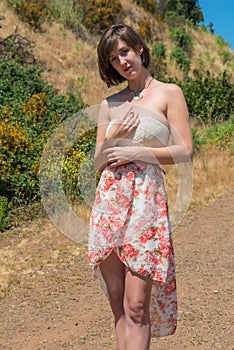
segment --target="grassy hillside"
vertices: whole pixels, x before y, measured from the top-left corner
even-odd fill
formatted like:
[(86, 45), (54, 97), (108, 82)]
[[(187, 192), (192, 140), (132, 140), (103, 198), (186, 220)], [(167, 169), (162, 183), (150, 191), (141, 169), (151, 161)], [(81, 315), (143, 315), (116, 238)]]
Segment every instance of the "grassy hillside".
[[(44, 68), (44, 78), (62, 92), (60, 93), (66, 93), (68, 89), (75, 91), (81, 89), (84, 100), (91, 105), (98, 104), (105, 96), (114, 92), (120, 88), (118, 87), (107, 89), (99, 77), (96, 60), (96, 45), (100, 36), (86, 30), (84, 35), (85, 39), (81, 39), (71, 30), (66, 29), (63, 24), (53, 21), (43, 23), (42, 28), (42, 32), (34, 32), (27, 24), (23, 23), (7, 5), (5, 0), (0, 2), (0, 15), (4, 17), (1, 21), (0, 37), (3, 38), (12, 33), (17, 27), (17, 33), (27, 38), (31, 41), (35, 42), (34, 54), (37, 60)], [(222, 72), (226, 69), (233, 77), (234, 58), (234, 54), (222, 38), (216, 36), (204, 29), (204, 26), (187, 26), (185, 28), (187, 33), (191, 34), (193, 39), (193, 49), (191, 55), (191, 64), (189, 75), (192, 75), (194, 70), (201, 72), (208, 70), (215, 73)], [(151, 47), (155, 44), (163, 43), (166, 49), (165, 64), (166, 62), (165, 76), (181, 79), (185, 76), (170, 59), (170, 54), (175, 46), (172, 41), (168, 24), (130, 1), (126, 0), (122, 0), (121, 3), (125, 13), (124, 22), (141, 31), (146, 22), (150, 25), (150, 37), (147, 42)], [(228, 60), (224, 60), (228, 55)], [(157, 61), (152, 63), (157, 65)]]
[[(91, 106), (100, 103), (104, 97), (118, 90), (121, 86), (108, 89), (99, 77), (97, 65), (96, 48), (100, 35), (100, 30), (89, 30), (83, 26), (81, 31), (66, 28), (59, 17), (55, 19), (47, 18), (36, 31), (20, 19), (4, 0), (0, 4), (0, 37), (3, 39), (16, 32), (20, 35), (19, 40), (26, 38), (35, 45), (32, 51), (36, 61), (44, 69), (43, 78), (37, 67), (22, 67), (13, 59), (15, 46), (11, 47), (6, 60), (2, 59), (0, 63), (0, 94), (1, 98), (0, 153), (0, 228), (1, 231), (1, 218), (5, 219), (10, 206), (19, 207), (25, 203), (31, 204), (40, 198), (38, 172), (42, 151), (49, 137), (56, 126), (73, 113), (84, 107), (82, 99)], [(233, 184), (233, 161), (234, 147), (233, 143), (234, 119), (232, 115), (234, 110), (234, 89), (229, 80), (229, 75), (233, 81), (233, 53), (223, 39), (214, 35), (202, 26), (185, 25), (181, 27), (174, 27), (129, 1), (121, 0), (125, 13), (124, 22), (130, 25), (145, 36), (152, 53), (151, 69), (162, 77), (177, 79), (185, 94), (192, 122), (195, 155), (194, 160), (194, 189), (191, 207), (199, 205), (221, 194)], [(86, 156), (95, 145), (95, 129), (92, 125), (87, 133), (81, 135), (69, 152), (63, 165), (63, 186), (71, 201), (80, 199), (79, 166)], [(170, 206), (172, 206), (176, 199), (178, 185), (176, 167), (171, 167), (167, 171), (167, 180)], [(169, 58), (174, 54), (178, 59), (178, 43), (182, 39), (186, 39), (183, 43), (187, 49), (190, 68), (184, 66), (189, 62), (182, 60), (182, 68)], [(50, 0), (61, 4), (67, 4), (73, 1)], [(81, 117), (79, 128), (83, 131), (84, 123)], [(4, 47), (3, 40), (0, 44), (0, 51)], [(2, 225), (7, 228), (7, 222), (3, 221)], [(214, 78), (212, 74), (222, 73)], [(211, 75), (205, 75), (206, 71), (210, 71)], [(53, 87), (58, 88), (58, 94)], [(222, 74), (225, 70), (228, 74)]]

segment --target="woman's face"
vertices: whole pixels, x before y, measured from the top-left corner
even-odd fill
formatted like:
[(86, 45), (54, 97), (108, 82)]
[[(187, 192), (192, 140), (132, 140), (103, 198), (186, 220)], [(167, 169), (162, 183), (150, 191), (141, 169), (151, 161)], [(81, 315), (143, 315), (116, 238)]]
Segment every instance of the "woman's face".
[(126, 79), (129, 80), (136, 78), (140, 73), (143, 65), (142, 64), (141, 56), (140, 56), (144, 49), (140, 47), (135, 50), (135, 51), (130, 47), (127, 44), (127, 43), (119, 39), (118, 39), (110, 55), (109, 59), (110, 63), (117, 72)]

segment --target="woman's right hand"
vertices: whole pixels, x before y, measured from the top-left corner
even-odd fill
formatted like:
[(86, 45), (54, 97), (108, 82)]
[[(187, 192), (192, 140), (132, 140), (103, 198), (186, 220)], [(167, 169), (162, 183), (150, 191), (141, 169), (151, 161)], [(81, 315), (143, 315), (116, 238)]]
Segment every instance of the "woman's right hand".
[(113, 139), (117, 139), (128, 138), (128, 136), (134, 132), (139, 124), (140, 123), (139, 114), (135, 114), (132, 109), (134, 108), (132, 106), (122, 118), (116, 119), (111, 120), (107, 127), (105, 135), (105, 141)]

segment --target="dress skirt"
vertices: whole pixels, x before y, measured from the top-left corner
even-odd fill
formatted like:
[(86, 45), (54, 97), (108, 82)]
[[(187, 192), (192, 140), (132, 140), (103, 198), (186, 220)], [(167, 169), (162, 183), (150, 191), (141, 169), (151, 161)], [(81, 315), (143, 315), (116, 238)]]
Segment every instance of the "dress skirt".
[(102, 172), (96, 191), (96, 195), (90, 220), (89, 251), (89, 262), (94, 268), (94, 277), (98, 278), (101, 286), (108, 297), (107, 289), (98, 265), (114, 251), (122, 262), (130, 269), (138, 274), (153, 279), (150, 307), (151, 333), (154, 338), (173, 334), (176, 328), (177, 318), (177, 304), (175, 270), (173, 245), (171, 235), (166, 194), (162, 170), (157, 165), (145, 163), (136, 163), (132, 162), (112, 169), (108, 165)]

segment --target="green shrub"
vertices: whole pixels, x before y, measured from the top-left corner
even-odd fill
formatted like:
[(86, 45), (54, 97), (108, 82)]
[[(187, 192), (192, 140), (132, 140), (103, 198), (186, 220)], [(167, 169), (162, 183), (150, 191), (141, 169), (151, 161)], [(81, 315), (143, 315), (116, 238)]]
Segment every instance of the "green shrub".
[(186, 32), (184, 28), (172, 28), (170, 31), (170, 37), (172, 41), (175, 45), (176, 47), (180, 48), (189, 55), (191, 55), (193, 47), (193, 40), (192, 35)]
[(234, 115), (232, 115), (226, 122), (222, 123), (218, 123), (209, 127), (209, 128), (202, 129), (202, 131), (198, 131), (197, 127), (192, 129), (193, 141), (194, 151), (195, 153), (199, 152), (202, 146), (205, 145), (212, 145), (220, 149), (224, 150), (229, 149), (233, 146), (234, 134)]
[(204, 73), (196, 70), (194, 78), (188, 77), (183, 81), (179, 81), (172, 78), (162, 79), (161, 77), (161, 81), (178, 84), (182, 89), (187, 103), (190, 116), (193, 120), (193, 124), (198, 125), (213, 125), (217, 123), (222, 123), (230, 118), (230, 116), (234, 114), (234, 86), (232, 82), (232, 77), (225, 71), (219, 75), (212, 74), (208, 71)]
[(156, 14), (158, 9), (158, 5), (156, 1), (154, 0), (133, 0), (133, 2), (145, 9), (145, 10), (150, 12), (151, 13)]
[(233, 54), (231, 54), (231, 52), (226, 50), (222, 50), (220, 53), (221, 59), (222, 57), (223, 64), (228, 64), (226, 63), (232, 62), (233, 58)]
[(165, 20), (169, 27), (171, 28), (180, 27), (184, 27), (186, 22), (185, 17), (178, 14), (172, 11), (168, 11), (165, 16)]
[(193, 147), (193, 150), (195, 154), (199, 151), (204, 144), (206, 144), (206, 141), (202, 133), (198, 132), (198, 129), (196, 128), (192, 128)]
[(166, 48), (163, 43), (158, 43), (160, 44), (153, 44), (151, 50), (151, 57), (150, 66), (149, 68), (152, 74), (156, 76), (158, 78), (160, 78), (165, 74), (167, 65), (166, 58), (167, 57), (166, 52)]
[(0, 231), (5, 231), (8, 225), (8, 219), (9, 215), (10, 205), (7, 198), (3, 196), (0, 196)]
[(159, 4), (158, 9), (164, 19), (168, 14), (169, 13), (174, 13), (188, 20), (195, 25), (204, 20), (202, 11), (198, 3), (198, 0), (188, 0), (190, 1), (184, 0), (159, 0), (158, 2)]
[(223, 123), (218, 123), (214, 125), (212, 125), (209, 129), (205, 131), (204, 135), (210, 144), (214, 144), (217, 148), (222, 149), (227, 149), (231, 147), (234, 137), (234, 115), (232, 115), (229, 120)]
[(186, 74), (189, 72), (190, 68), (191, 62), (189, 58), (182, 48), (179, 48), (179, 47), (171, 51), (170, 55), (170, 59), (175, 62), (179, 69), (185, 73)]
[(216, 42), (216, 43), (219, 47), (223, 48), (224, 47), (228, 47), (230, 46), (229, 43), (226, 42), (222, 37), (223, 36), (217, 35), (215, 36)]
[[(96, 127), (90, 126), (90, 129), (82, 134), (78, 139), (70, 150), (66, 157), (63, 168), (63, 187), (67, 196), (71, 202), (75, 202), (78, 200), (83, 201), (85, 196), (89, 196), (92, 192), (92, 185), (96, 175), (96, 173), (93, 162), (95, 146), (96, 136)], [(87, 122), (86, 127), (87, 129)]]
[(182, 82), (178, 82), (184, 92), (190, 114), (190, 115), (195, 121), (207, 124), (212, 125), (218, 122), (222, 122), (228, 119), (234, 112), (234, 86), (229, 75), (225, 70), (222, 74), (214, 75), (209, 72), (196, 76), (195, 79), (190, 78)]
[(200, 30), (203, 32), (207, 33), (208, 31), (208, 30), (207, 26), (203, 23), (199, 25), (198, 28)]
[(79, 100), (73, 95), (71, 100), (68, 96), (59, 95), (57, 90), (42, 80), (41, 71), (38, 67), (23, 68), (16, 63), (2, 60), (0, 63), (0, 145), (0, 194), (7, 197), (15, 204), (29, 203), (40, 198), (39, 188), (38, 173), (40, 158), (44, 147), (54, 128), (59, 124), (62, 119), (65, 119), (82, 108), (84, 104), (81, 99)]

